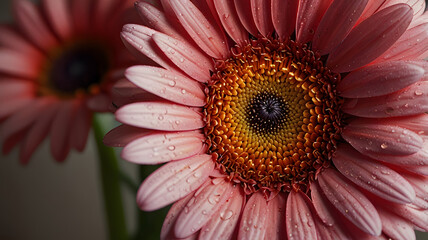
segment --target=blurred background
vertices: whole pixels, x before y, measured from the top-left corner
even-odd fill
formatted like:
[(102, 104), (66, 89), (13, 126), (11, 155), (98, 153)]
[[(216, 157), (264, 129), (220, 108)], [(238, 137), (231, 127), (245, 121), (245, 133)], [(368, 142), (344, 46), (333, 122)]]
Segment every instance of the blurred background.
[[(90, 135), (85, 151), (81, 153), (72, 152), (64, 163), (58, 164), (50, 156), (49, 145), (46, 140), (35, 153), (27, 166), (21, 166), (18, 161), (18, 154), (16, 150), (7, 156), (0, 155), (0, 240), (51, 240), (55, 239), (70, 240), (78, 239), (82, 240), (107, 239), (107, 233), (98, 167), (98, 161), (92, 134)], [(122, 187), (128, 228), (132, 232), (137, 228), (136, 220), (138, 212), (135, 201), (135, 192)], [(0, 0), (0, 24), (11, 21), (11, 0)], [(138, 182), (138, 169), (136, 165), (120, 160), (121, 167), (134, 181)], [(115, 123), (111, 116), (105, 116), (106, 130), (112, 128)], [(417, 240), (428, 240), (428, 233), (417, 233)], [(159, 232), (154, 233), (158, 236)]]

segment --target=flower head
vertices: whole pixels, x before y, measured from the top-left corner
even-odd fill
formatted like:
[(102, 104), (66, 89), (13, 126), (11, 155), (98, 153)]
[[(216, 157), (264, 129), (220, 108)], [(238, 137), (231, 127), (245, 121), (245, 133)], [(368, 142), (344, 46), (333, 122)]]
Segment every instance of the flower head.
[(26, 0), (16, 0), (13, 7), (16, 23), (12, 26), (1, 25), (0, 50), (0, 122), (1, 141), (3, 145), (3, 151), (7, 153), (16, 145), (20, 144), (20, 162), (27, 163), (38, 145), (49, 135), (52, 155), (58, 161), (64, 161), (71, 148), (81, 151), (84, 149), (89, 131), (93, 112), (109, 111), (111, 107), (111, 87), (123, 74), (123, 70), (135, 62), (121, 42), (119, 35), (122, 25), (132, 18), (128, 11), (132, 6), (129, 1), (92, 1), (44, 0), (40, 6)]
[[(135, 4), (147, 26), (125, 25), (121, 35), (132, 51), (138, 51), (155, 61), (158, 66), (133, 66), (124, 73), (131, 83), (119, 89), (133, 98), (123, 97), (117, 100), (120, 104), (115, 117), (125, 124), (113, 130), (105, 137), (106, 144), (123, 147), (122, 158), (140, 164), (165, 164), (143, 182), (138, 192), (137, 201), (141, 209), (151, 211), (175, 202), (164, 221), (161, 239), (199, 238), (204, 239), (349, 239), (415, 239), (413, 228), (428, 231), (427, 177), (428, 173), (428, 138), (426, 134), (428, 102), (427, 63), (428, 35), (424, 1), (350, 1), (338, 0), (302, 1), (210, 0), (206, 1), (162, 0), (159, 8), (145, 2)], [(152, 97), (139, 98), (145, 92), (152, 93)]]

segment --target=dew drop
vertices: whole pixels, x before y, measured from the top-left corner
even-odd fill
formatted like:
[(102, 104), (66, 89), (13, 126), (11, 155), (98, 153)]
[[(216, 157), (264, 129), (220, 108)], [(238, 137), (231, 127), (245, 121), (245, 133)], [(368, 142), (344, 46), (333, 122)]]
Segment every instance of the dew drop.
[(218, 197), (214, 195), (210, 195), (208, 198), (208, 202), (213, 205), (214, 205), (219, 202), (219, 198)]
[(187, 91), (184, 89), (182, 89), (181, 92), (182, 94), (186, 94)]
[(174, 190), (174, 188), (175, 187), (171, 186), (166, 189), (170, 192)]
[(175, 150), (175, 146), (174, 145), (170, 145), (169, 147), (168, 145), (168, 150), (172, 151)]
[(185, 60), (184, 58), (180, 58), (179, 60), (182, 64)]
[(413, 93), (417, 96), (419, 96), (423, 95), (423, 92), (419, 90), (417, 90)]
[(389, 148), (388, 147), (388, 145), (384, 143), (382, 143), (380, 147), (383, 149)]
[(233, 215), (233, 211), (231, 210), (226, 210), (226, 211), (221, 213), (220, 216), (220, 217), (222, 220), (226, 220), (230, 219)]
[(163, 115), (159, 115), (158, 118), (158, 120), (163, 120), (164, 118), (164, 116)]
[(169, 81), (168, 85), (169, 83), (169, 86), (173, 87), (177, 84), (176, 83), (174, 80), (170, 80), (172, 81)]

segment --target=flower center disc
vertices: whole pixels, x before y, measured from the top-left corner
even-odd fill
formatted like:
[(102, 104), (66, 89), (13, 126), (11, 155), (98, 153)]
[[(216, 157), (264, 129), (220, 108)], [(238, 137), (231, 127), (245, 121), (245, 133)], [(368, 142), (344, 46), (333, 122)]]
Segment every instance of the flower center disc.
[(229, 175), (233, 180), (242, 182), (247, 191), (253, 192), (262, 189), (289, 191), (292, 187), (306, 191), (309, 181), (313, 180), (318, 169), (329, 165), (331, 156), (336, 147), (336, 143), (340, 138), (341, 114), (339, 110), (340, 103), (336, 94), (334, 84), (340, 79), (340, 75), (333, 75), (313, 52), (293, 41), (281, 42), (276, 40), (258, 39), (245, 46), (232, 49), (233, 56), (226, 60), (216, 62), (216, 69), (208, 86), (209, 91), (204, 112), (206, 119), (205, 133), (210, 152), (213, 156), (220, 171)]
[(48, 95), (53, 93), (54, 95), (66, 97), (71, 96), (79, 92), (90, 92), (101, 83), (107, 72), (109, 67), (109, 57), (106, 50), (102, 46), (91, 41), (84, 41), (80, 42), (75, 42), (69, 45), (62, 46), (55, 50), (52, 54), (46, 65), (45, 78), (42, 82), (42, 86), (40, 90), (42, 95)]

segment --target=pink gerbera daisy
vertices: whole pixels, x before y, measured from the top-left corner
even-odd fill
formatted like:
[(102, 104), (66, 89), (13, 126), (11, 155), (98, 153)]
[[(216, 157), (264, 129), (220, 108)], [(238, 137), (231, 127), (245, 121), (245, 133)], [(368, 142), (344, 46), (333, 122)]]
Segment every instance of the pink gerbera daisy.
[(123, 71), (134, 62), (118, 36), (122, 25), (128, 22), (134, 12), (130, 1), (115, 0), (111, 1), (99, 0), (43, 0), (40, 6), (26, 0), (17, 0), (12, 3), (17, 25), (0, 27), (0, 118), (0, 140), (3, 144), (3, 151), (7, 154), (16, 144), (20, 143), (20, 161), (26, 164), (37, 147), (49, 134), (52, 155), (58, 161), (63, 161), (72, 147), (81, 152), (85, 147), (93, 112), (104, 112), (111, 108), (110, 92), (112, 84), (123, 75)]
[[(428, 24), (423, 0), (299, 0), (213, 0), (201, 1), (179, 0), (161, 0), (157, 7), (142, 1), (135, 5), (147, 26), (124, 25), (122, 37), (132, 50), (151, 58), (158, 66), (133, 66), (124, 73), (132, 83), (120, 86), (121, 96), (116, 116), (123, 125), (111, 131), (105, 138), (106, 144), (123, 147), (122, 158), (140, 164), (165, 164), (143, 182), (138, 192), (137, 201), (142, 210), (151, 211), (175, 202), (165, 220), (161, 234), (162, 239), (404, 239), (415, 239), (414, 229), (428, 231), (428, 114), (428, 87), (427, 74)], [(157, 96), (150, 100), (138, 101), (145, 91)]]

